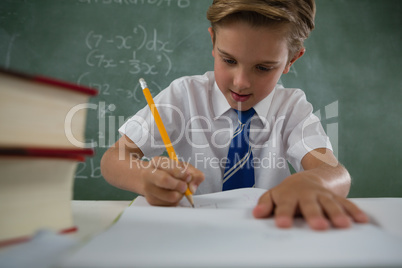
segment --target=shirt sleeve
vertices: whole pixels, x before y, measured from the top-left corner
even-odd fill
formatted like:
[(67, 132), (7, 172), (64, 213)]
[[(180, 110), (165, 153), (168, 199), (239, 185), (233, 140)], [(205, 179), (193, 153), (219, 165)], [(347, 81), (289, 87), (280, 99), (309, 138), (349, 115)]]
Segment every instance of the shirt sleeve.
[(287, 159), (296, 171), (298, 172), (303, 170), (301, 163), (302, 158), (310, 151), (320, 148), (326, 148), (332, 151), (332, 147), (328, 137), (325, 132), (318, 117), (314, 115), (312, 105), (307, 100), (303, 91), (297, 90), (292, 97), (292, 101), (288, 104), (288, 109), (286, 126), (284, 132), (284, 144), (286, 144), (287, 150)]

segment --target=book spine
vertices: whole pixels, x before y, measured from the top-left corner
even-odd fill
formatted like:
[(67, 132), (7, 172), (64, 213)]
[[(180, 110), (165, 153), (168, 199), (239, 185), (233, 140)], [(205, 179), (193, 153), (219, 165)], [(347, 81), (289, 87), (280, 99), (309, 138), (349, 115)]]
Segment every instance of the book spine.
[(85, 94), (91, 96), (96, 96), (99, 92), (95, 89), (88, 87), (71, 83), (55, 79), (42, 76), (35, 76), (22, 73), (15, 71), (7, 70), (3, 68), (0, 68), (0, 72), (4, 74), (31, 81), (57, 87), (61, 89), (74, 91), (80, 93)]
[(88, 95), (92, 96), (96, 96), (98, 93), (98, 91), (94, 89), (87, 87), (67, 82), (41, 76), (35, 76), (37, 77), (32, 77), (33, 80), (37, 82), (55, 86), (66, 89), (68, 89)]
[(94, 149), (90, 148), (78, 149), (73, 149), (51, 148), (0, 148), (0, 156), (15, 156), (36, 157), (59, 158), (70, 159), (80, 161), (82, 162), (85, 161), (85, 156), (94, 156)]

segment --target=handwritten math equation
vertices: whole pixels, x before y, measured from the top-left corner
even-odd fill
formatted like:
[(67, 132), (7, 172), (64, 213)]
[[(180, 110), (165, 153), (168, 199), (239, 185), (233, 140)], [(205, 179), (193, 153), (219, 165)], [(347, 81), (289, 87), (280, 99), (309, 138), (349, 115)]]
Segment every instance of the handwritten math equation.
[[(144, 97), (140, 85), (137, 81), (134, 83), (128, 83), (125, 87), (119, 86), (115, 86), (108, 82), (98, 82), (92, 79), (91, 78), (92, 72), (85, 72), (77, 79), (77, 84), (83, 84), (87, 85), (92, 88), (98, 89), (98, 94), (106, 98), (109, 96), (118, 95), (123, 98), (131, 100), (138, 103), (144, 100)], [(160, 92), (163, 88), (158, 84), (154, 81), (149, 80), (149, 83), (152, 88), (150, 88), (151, 93), (154, 96)]]
[(85, 39), (85, 44), (89, 51), (86, 57), (86, 63), (89, 67), (106, 69), (123, 68), (128, 73), (135, 75), (143, 74), (146, 75), (163, 75), (167, 76), (170, 72), (172, 68), (172, 61), (170, 55), (175, 51), (169, 41), (159, 39), (158, 29), (154, 29), (147, 31), (143, 25), (138, 25), (132, 28), (132, 33), (128, 35), (116, 34), (107, 36), (103, 34), (92, 31), (88, 32)]
[(102, 4), (106, 5), (117, 4), (124, 5), (122, 4), (129, 5), (145, 5), (145, 4), (157, 6), (166, 7), (176, 6), (179, 8), (186, 8), (190, 6), (190, 0), (79, 0), (80, 3), (93, 4)]

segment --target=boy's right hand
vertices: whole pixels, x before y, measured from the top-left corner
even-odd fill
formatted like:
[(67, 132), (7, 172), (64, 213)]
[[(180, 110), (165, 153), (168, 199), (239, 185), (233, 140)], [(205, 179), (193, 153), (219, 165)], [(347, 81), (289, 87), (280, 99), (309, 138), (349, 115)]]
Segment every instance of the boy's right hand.
[(193, 194), (194, 194), (197, 188), (204, 180), (204, 174), (199, 170), (192, 166), (191, 164), (183, 162), (178, 162), (167, 157), (155, 157), (150, 160), (148, 167), (141, 169), (141, 177), (143, 181), (144, 191), (144, 195), (149, 204), (159, 206), (176, 206), (183, 197), (188, 186)]

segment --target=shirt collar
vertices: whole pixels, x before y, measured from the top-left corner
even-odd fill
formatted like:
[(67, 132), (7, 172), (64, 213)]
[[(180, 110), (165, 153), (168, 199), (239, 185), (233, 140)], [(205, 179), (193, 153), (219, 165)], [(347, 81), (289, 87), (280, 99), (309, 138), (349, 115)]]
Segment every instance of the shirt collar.
[(272, 103), (273, 97), (275, 93), (277, 87), (281, 87), (281, 85), (276, 85), (272, 92), (266, 97), (255, 105), (253, 108), (254, 108), (260, 120), (264, 127), (265, 127), (268, 121), (268, 113)]
[[(214, 114), (214, 121), (220, 117), (229, 110), (232, 109), (231, 108), (225, 97), (219, 88), (216, 82), (214, 82), (212, 90), (212, 103)], [(265, 98), (258, 103), (253, 107), (261, 122), (264, 126), (268, 123), (267, 118), (270, 107), (277, 87), (283, 87), (280, 85), (276, 85), (273, 91)]]
[(215, 120), (222, 116), (225, 113), (231, 108), (225, 97), (221, 91), (220, 90), (216, 82), (214, 82), (212, 90), (212, 95), (211, 93), (212, 99), (212, 103), (214, 115), (213, 119)]

